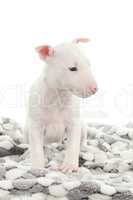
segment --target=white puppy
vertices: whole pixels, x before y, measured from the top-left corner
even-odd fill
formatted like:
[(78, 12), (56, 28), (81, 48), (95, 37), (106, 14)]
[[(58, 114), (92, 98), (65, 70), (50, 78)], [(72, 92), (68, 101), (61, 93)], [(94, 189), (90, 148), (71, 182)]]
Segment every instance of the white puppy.
[(78, 46), (78, 42), (86, 42), (89, 40), (85, 38), (80, 38), (72, 42), (59, 45), (55, 47), (51, 47), (46, 45), (39, 47), (36, 49), (40, 56), (46, 63), (46, 67), (45, 69), (39, 78), (33, 85), (30, 91), (30, 93), (26, 125), (26, 134), (28, 134), (31, 151), (31, 155), (32, 167), (37, 168), (43, 168), (45, 165), (43, 146), (51, 142), (57, 142), (62, 140), (65, 132), (66, 132), (67, 136), (67, 147), (65, 156), (64, 161), (60, 167), (61, 171), (74, 171), (78, 170), (78, 163), (82, 130), (80, 120), (80, 106), (79, 97), (86, 98), (93, 94), (97, 91), (97, 85), (94, 79), (90, 68), (90, 64), (87, 58), (83, 55)]

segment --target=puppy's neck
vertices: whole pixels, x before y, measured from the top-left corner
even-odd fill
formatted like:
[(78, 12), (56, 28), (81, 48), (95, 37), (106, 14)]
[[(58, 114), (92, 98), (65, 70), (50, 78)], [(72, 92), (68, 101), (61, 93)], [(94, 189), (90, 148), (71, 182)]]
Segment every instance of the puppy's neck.
[(45, 78), (44, 76), (42, 77), (44, 88), (45, 86), (45, 98), (47, 99), (47, 103), (45, 104), (50, 105), (57, 107), (61, 107), (62, 108), (67, 106), (72, 102), (72, 98), (73, 96), (71, 92), (66, 88), (63, 88), (63, 86), (59, 84), (57, 80), (51, 80), (48, 75), (50, 74), (45, 74)]

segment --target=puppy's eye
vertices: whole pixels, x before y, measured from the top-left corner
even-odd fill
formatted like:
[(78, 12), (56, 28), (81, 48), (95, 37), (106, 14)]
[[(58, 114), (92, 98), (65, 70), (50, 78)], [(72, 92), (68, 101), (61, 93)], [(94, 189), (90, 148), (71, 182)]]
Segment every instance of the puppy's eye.
[(71, 71), (77, 71), (78, 70), (77, 67), (72, 67), (68, 69)]

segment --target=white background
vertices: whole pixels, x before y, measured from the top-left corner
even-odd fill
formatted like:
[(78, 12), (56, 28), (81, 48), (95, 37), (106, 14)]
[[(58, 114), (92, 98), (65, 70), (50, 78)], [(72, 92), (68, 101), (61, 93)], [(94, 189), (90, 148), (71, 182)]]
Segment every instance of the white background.
[(83, 46), (86, 52), (91, 61), (93, 70), (99, 86), (99, 91), (96, 95), (81, 103), (85, 114), (86, 119), (92, 121), (97, 121), (101, 122), (123, 124), (132, 120), (133, 116), (133, 0), (57, 0), (5, 0), (0, 2), (0, 115), (13, 118), (22, 123), (24, 122), (25, 116), (25, 110), (24, 103), (28, 94), (29, 87), (33, 81), (39, 74), (42, 70), (43, 64), (39, 59), (34, 49), (37, 45), (48, 44), (55, 45), (61, 42), (72, 40), (77, 37), (90, 37), (92, 41), (90, 44)]

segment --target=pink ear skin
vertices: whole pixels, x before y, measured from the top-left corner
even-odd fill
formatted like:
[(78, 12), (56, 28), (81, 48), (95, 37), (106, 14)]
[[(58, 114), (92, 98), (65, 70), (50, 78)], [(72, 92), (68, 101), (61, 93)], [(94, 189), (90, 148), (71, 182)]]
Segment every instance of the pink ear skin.
[(83, 43), (86, 43), (90, 41), (90, 39), (88, 38), (78, 38), (73, 41), (76, 43), (81, 43), (79, 42)]
[(44, 60), (48, 58), (53, 56), (54, 54), (54, 49), (51, 47), (47, 45), (42, 46), (38, 47), (37, 46), (36, 50), (39, 54), (42, 59)]

